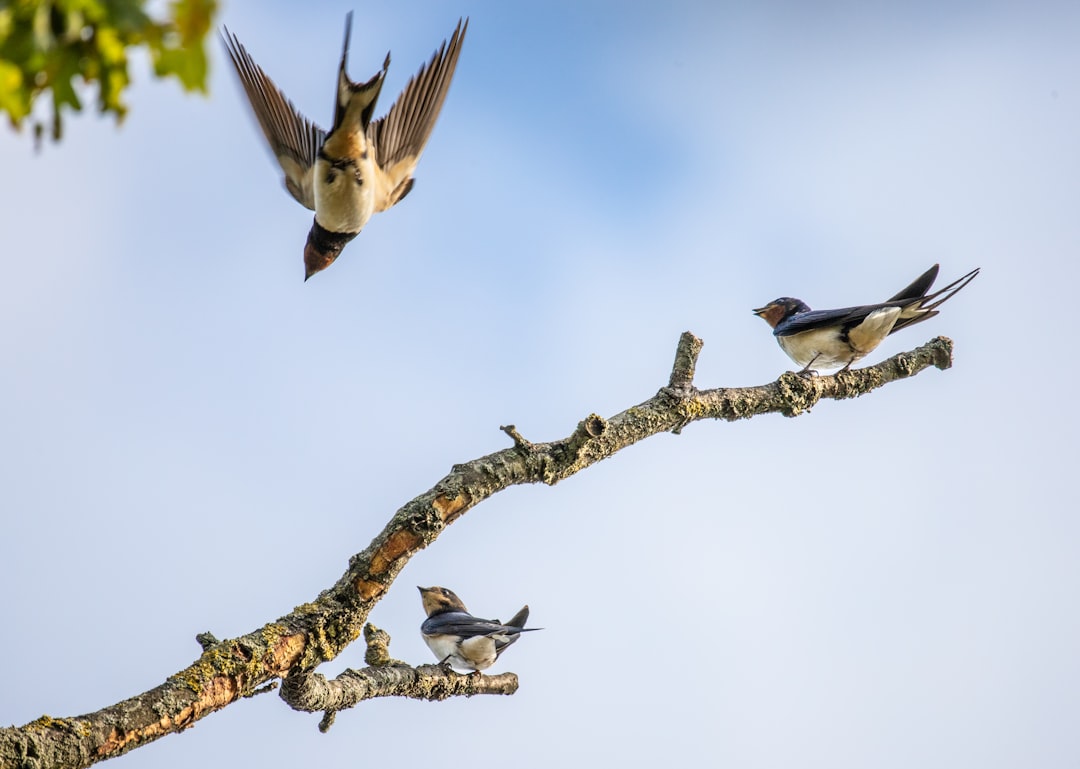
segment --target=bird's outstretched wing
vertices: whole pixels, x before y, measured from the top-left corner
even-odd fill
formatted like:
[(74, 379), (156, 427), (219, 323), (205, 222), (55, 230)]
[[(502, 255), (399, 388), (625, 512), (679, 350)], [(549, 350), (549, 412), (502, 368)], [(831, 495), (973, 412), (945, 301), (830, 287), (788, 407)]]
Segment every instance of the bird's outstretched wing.
[(413, 185), (412, 176), (424, 147), (430, 136), (443, 104), (455, 71), (468, 23), (468, 19), (460, 20), (450, 40), (444, 43), (408, 83), (387, 114), (371, 123), (368, 128), (368, 138), (374, 146), (377, 170), (376, 212), (385, 211), (405, 197)]
[(312, 211), (315, 207), (313, 180), (314, 166), (317, 153), (325, 138), (325, 132), (318, 126), (300, 114), (289, 100), (254, 61), (236, 37), (225, 28), (222, 38), (226, 49), (234, 65), (261, 128), (284, 174), (285, 187), (297, 201)]

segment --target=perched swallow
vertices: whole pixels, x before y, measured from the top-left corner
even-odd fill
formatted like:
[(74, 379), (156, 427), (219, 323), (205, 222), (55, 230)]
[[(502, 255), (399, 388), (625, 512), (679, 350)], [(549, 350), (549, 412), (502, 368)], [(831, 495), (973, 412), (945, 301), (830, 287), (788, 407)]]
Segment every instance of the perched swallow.
[(979, 272), (978, 268), (932, 294), (927, 293), (937, 276), (940, 267), (936, 264), (911, 284), (883, 303), (830, 310), (814, 311), (799, 299), (781, 297), (754, 312), (771, 326), (781, 348), (806, 373), (812, 369), (841, 367), (845, 370), (872, 351), (889, 335), (902, 328), (924, 321), (939, 313), (937, 308), (967, 285)]
[(480, 671), (492, 665), (503, 651), (517, 640), (521, 633), (541, 629), (524, 627), (529, 615), (527, 604), (504, 625), (497, 620), (485, 620), (470, 615), (464, 604), (451, 590), (441, 587), (419, 588), (427, 618), (420, 627), (425, 642), (442, 664), (446, 662), (456, 668)]
[(285, 95), (253, 60), (235, 35), (224, 29), (223, 40), (261, 128), (284, 173), (285, 188), (299, 203), (316, 212), (304, 251), (305, 280), (332, 264), (348, 242), (356, 236), (374, 213), (385, 211), (403, 199), (414, 186), (413, 174), (443, 104), (457, 64), (468, 21), (460, 20), (450, 40), (444, 43), (410, 81), (384, 118), (371, 120), (390, 60), (389, 52), (380, 71), (363, 84), (351, 81), (346, 72), (352, 13), (347, 14), (343, 52), (339, 68), (333, 124), (329, 134), (299, 113)]

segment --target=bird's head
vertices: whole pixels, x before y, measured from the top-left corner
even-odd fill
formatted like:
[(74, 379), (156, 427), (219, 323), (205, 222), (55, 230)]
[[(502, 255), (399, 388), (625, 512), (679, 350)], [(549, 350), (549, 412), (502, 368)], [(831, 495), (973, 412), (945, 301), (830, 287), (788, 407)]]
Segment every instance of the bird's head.
[(310, 229), (304, 251), (305, 275), (305, 281), (315, 274), (325, 269), (334, 262), (346, 244), (354, 238), (358, 233), (338, 233), (325, 229), (315, 220)]
[(780, 322), (796, 313), (810, 311), (809, 307), (801, 300), (788, 297), (781, 297), (760, 308), (752, 310), (754, 314), (765, 320), (772, 328), (776, 328)]
[(466, 612), (467, 610), (464, 604), (453, 591), (443, 587), (434, 586), (425, 588), (417, 586), (422, 598), (422, 603), (426, 614), (430, 617), (436, 614), (451, 611), (457, 611)]

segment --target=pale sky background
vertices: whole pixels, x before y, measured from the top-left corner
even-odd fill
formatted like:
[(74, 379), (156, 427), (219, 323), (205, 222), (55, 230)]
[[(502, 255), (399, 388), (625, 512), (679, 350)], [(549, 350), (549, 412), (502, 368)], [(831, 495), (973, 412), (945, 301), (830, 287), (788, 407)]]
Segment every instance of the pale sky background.
[[(692, 424), (681, 436), (657, 436), (555, 487), (516, 487), (477, 507), (410, 563), (371, 619), (393, 635), (392, 654), (416, 664), (434, 661), (421, 639), (418, 583), (451, 586), (477, 615), (505, 617), (528, 601), (538, 627), (492, 669), (520, 674), (517, 695), (431, 703), (383, 699), (340, 714), (329, 735), (270, 695), (238, 703), (109, 766), (458, 766), (511, 758), (515, 767), (712, 765), (744, 768), (1073, 767), (1080, 765), (1080, 578), (1073, 295), (1080, 269), (1080, 5), (1042, 3), (557, 3), (375, 1), (363, 3), (227, 2), (220, 17), (307, 115), (328, 125), (345, 12), (356, 9), (349, 71), (366, 79), (394, 52), (379, 115), (459, 19), (472, 17), (457, 76), (408, 200), (374, 219), (331, 269), (303, 283), (302, 248), (312, 215), (289, 198), (219, 45), (206, 100), (149, 78), (146, 60), (135, 61), (128, 121), (69, 117), (65, 142), (34, 155), (30, 136), (0, 132), (0, 508), (3, 526), (0, 725), (86, 713), (154, 687), (198, 657), (194, 634), (243, 635), (329, 587), (397, 509), (459, 463), (510, 445), (498, 426), (513, 422), (531, 441), (561, 439), (590, 411), (609, 416), (649, 397), (665, 384), (680, 331), (705, 339), (696, 382), (702, 387), (766, 384), (791, 365), (752, 308), (790, 294), (819, 309), (885, 299), (937, 261), (943, 284), (980, 265), (984, 272), (933, 320), (889, 338), (867, 364), (945, 334), (956, 341), (956, 365), (799, 418)], [(364, 665), (361, 642), (321, 672)]]

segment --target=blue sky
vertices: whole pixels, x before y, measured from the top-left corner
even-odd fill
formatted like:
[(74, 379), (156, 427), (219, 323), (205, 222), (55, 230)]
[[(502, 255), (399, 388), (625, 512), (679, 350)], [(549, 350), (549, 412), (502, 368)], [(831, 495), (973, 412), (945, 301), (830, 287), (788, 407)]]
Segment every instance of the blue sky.
[[(150, 768), (238, 760), (266, 765), (352, 765), (361, 760), (425, 764), (436, 745), (516, 758), (518, 767), (703, 763), (745, 767), (1074, 766), (1080, 751), (1079, 529), (1074, 490), (1077, 420), (1067, 395), (1078, 370), (1069, 346), (1080, 239), (1080, 9), (1062, 4), (911, 3), (893, 8), (852, 3), (513, 4), (379, 1), (357, 7), (349, 71), (366, 79), (393, 50), (382, 110), (464, 14), (472, 18), (457, 75), (408, 200), (372, 221), (332, 268), (304, 284), (301, 253), (311, 215), (288, 197), (219, 47), (206, 100), (153, 81), (138, 61), (128, 121), (70, 118), (64, 143), (33, 154), (29, 136), (0, 135), (0, 260), (0, 502), (5, 530), (2, 724), (92, 711), (154, 686), (197, 656), (196, 632), (237, 636), (279, 616), (331, 584), (398, 507), (462, 462), (509, 445), (498, 425), (514, 423), (529, 440), (564, 438), (587, 413), (609, 415), (648, 398), (666, 382), (679, 333), (688, 329), (705, 339), (696, 384), (709, 387), (767, 383), (791, 365), (750, 309), (785, 294), (822, 308), (884, 299), (937, 261), (946, 282), (980, 265), (984, 272), (934, 320), (889, 338), (867, 363), (945, 334), (956, 341), (956, 365), (793, 420), (772, 415), (737, 424), (693, 424), (680, 436), (657, 436), (555, 487), (513, 488), (473, 510), (412, 561), (370, 619), (393, 635), (392, 654), (417, 664), (432, 661), (419, 636), (419, 583), (451, 586), (478, 615), (506, 616), (528, 601), (537, 626), (497, 667), (522, 676), (516, 696), (433, 703), (379, 701), (341, 715), (328, 736), (272, 696), (246, 701), (113, 763)], [(228, 3), (220, 17), (309, 118), (328, 124), (346, 4)], [(364, 664), (359, 644), (322, 671)]]

